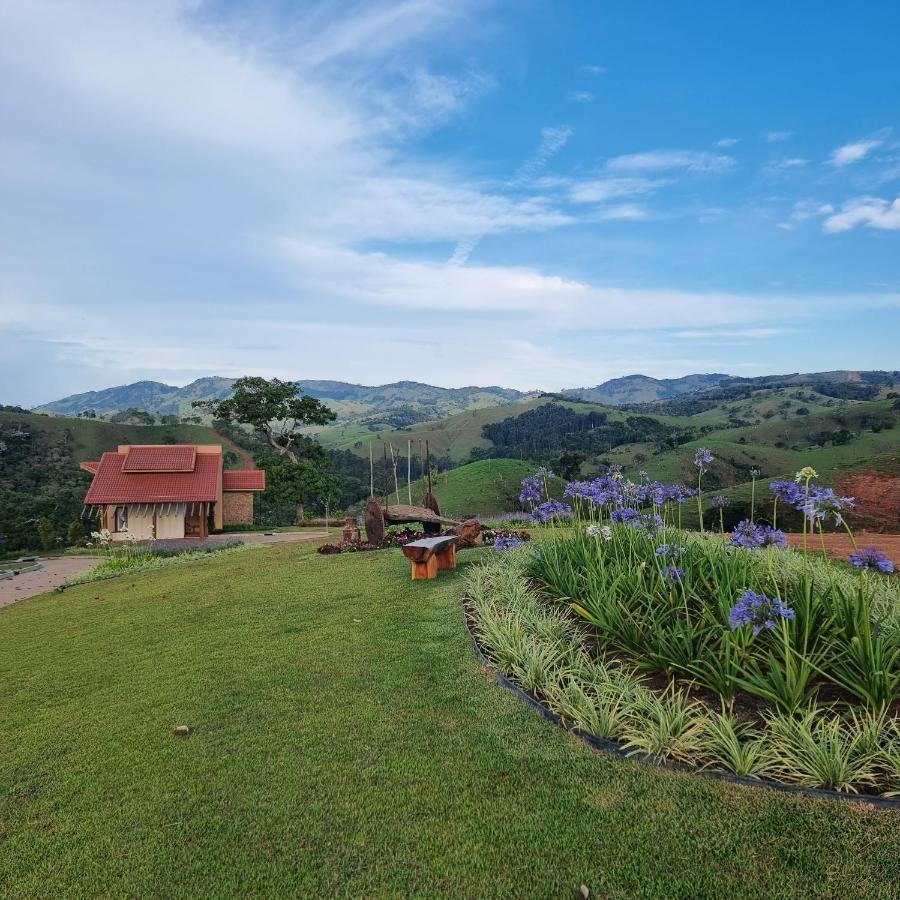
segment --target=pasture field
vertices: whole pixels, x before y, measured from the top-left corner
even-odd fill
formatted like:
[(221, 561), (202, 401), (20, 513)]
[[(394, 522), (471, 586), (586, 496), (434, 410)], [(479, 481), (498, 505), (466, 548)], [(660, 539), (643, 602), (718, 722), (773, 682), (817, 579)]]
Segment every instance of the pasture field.
[[(551, 724), (486, 678), (476, 661), (460, 608), (464, 571), (490, 550), (463, 552), (459, 570), (431, 582), (410, 582), (408, 564), (397, 549), (323, 558), (311, 546), (281, 545), (77, 587), (0, 609), (0, 882), (5, 896), (138, 895), (209, 897), (228, 895), (566, 897), (584, 883), (595, 897), (892, 897), (900, 876), (900, 813), (731, 785), (600, 755)], [(192, 726), (188, 738), (172, 736), (180, 723)]]

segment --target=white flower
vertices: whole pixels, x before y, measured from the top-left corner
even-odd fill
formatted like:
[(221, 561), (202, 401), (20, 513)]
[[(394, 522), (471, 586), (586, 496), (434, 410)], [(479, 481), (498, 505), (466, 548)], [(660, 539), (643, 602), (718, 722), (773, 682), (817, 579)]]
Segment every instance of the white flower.
[(808, 481), (818, 477), (816, 470), (809, 466), (806, 466), (796, 473), (795, 480), (798, 484), (804, 481)]
[(587, 534), (592, 537), (601, 538), (605, 541), (610, 541), (612, 538), (612, 528), (608, 525), (589, 525), (586, 529)]

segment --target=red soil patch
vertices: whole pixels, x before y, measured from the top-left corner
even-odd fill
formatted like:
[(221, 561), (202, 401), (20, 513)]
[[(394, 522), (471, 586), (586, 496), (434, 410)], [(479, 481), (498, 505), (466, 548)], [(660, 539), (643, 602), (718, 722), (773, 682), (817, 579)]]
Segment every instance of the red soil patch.
[[(874, 533), (862, 531), (854, 534), (858, 548), (876, 547), (884, 551), (895, 565), (900, 569), (900, 534), (892, 534)], [(839, 533), (826, 533), (824, 536), (825, 548), (832, 557), (846, 561), (853, 551), (853, 547), (848, 535)], [(810, 552), (821, 552), (822, 546), (822, 539), (817, 533), (808, 535), (808, 547)], [(787, 535), (790, 546), (800, 549), (803, 545), (803, 534), (791, 533)]]
[(837, 482), (836, 489), (840, 495), (851, 496), (856, 499), (856, 506), (852, 512), (852, 521), (866, 527), (889, 531), (900, 531), (900, 476), (891, 475), (875, 471), (862, 471), (842, 476)]

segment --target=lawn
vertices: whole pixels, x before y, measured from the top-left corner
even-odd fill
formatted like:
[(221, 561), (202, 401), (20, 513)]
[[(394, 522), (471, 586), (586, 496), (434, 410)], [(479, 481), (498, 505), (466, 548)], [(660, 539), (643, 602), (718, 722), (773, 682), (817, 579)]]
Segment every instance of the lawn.
[[(477, 665), (460, 613), (461, 573), (413, 584), (399, 550), (321, 558), (307, 545), (281, 545), (83, 586), (0, 610), (0, 882), (4, 896), (118, 895), (465, 896), (569, 897), (584, 882), (599, 897), (894, 897), (900, 873), (900, 813), (835, 802), (815, 801), (720, 783), (598, 755), (488, 680)], [(173, 738), (171, 728), (185, 722), (194, 729), (187, 739)], [(490, 550), (460, 554), (461, 566)]]

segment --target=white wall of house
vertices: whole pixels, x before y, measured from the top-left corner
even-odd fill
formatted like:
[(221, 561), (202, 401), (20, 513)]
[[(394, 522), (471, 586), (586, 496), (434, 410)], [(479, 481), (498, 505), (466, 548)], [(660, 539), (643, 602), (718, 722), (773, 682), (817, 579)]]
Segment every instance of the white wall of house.
[(185, 536), (184, 522), (186, 511), (186, 504), (162, 504), (157, 511), (157, 517), (156, 538), (161, 539), (179, 539)]
[(150, 540), (154, 538), (153, 527), (153, 517), (152, 508), (145, 506), (130, 506), (128, 514), (128, 532), (134, 539), (141, 540)]

